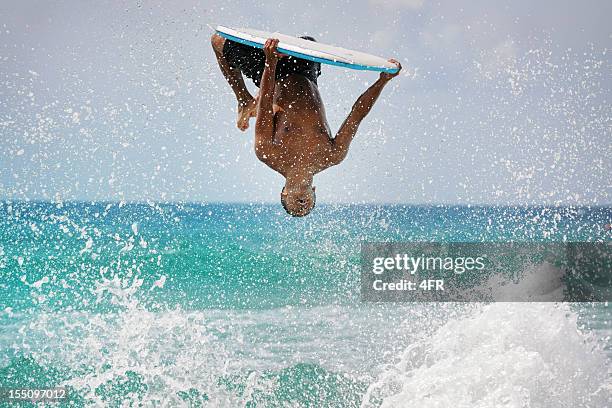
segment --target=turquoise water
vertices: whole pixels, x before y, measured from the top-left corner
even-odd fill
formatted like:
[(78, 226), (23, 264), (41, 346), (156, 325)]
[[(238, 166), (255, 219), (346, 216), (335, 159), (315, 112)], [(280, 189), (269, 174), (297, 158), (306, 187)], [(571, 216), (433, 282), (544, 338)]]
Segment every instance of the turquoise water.
[(605, 406), (611, 391), (609, 363), (610, 310), (607, 304), (514, 303), (510, 304), (366, 304), (359, 300), (359, 253), (361, 241), (406, 241), (473, 242), (506, 241), (544, 242), (612, 240), (604, 225), (612, 221), (611, 208), (554, 208), (391, 206), (320, 206), (306, 219), (291, 219), (276, 205), (3, 202), (0, 211), (0, 386), (68, 386), (71, 398), (65, 405), (82, 406), (374, 407), (501, 406), (516, 407)]

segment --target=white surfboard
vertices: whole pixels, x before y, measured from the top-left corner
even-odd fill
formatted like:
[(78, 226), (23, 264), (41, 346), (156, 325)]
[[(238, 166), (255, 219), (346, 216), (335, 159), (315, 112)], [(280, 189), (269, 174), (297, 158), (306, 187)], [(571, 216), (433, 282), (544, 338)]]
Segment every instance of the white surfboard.
[(216, 33), (223, 37), (244, 44), (258, 48), (262, 48), (268, 38), (275, 38), (279, 40), (278, 51), (284, 54), (325, 64), (334, 65), (359, 70), (367, 70), (392, 73), (397, 72), (397, 67), (383, 58), (357, 51), (311, 41), (277, 32), (271, 32), (242, 28), (231, 28), (223, 26), (217, 26)]

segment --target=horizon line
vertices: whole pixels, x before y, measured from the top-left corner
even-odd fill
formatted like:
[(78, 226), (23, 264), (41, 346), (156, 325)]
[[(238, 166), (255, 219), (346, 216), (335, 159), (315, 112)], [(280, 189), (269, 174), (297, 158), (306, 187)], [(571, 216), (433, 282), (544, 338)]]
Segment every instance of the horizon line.
[[(540, 204), (526, 203), (448, 203), (444, 202), (434, 203), (427, 203), (409, 202), (403, 203), (397, 202), (349, 203), (341, 202), (337, 203), (329, 202), (324, 202), (317, 205), (330, 206), (372, 206), (391, 207), (395, 206), (430, 207), (540, 207), (569, 208), (573, 207), (584, 208), (612, 208), (612, 203), (602, 204), (558, 204), (544, 203)], [(61, 200), (61, 203), (76, 204), (98, 204), (102, 203), (107, 204), (141, 205), (150, 205), (150, 203), (166, 205), (232, 205), (255, 206), (273, 206), (281, 204), (273, 202), (255, 202), (233, 201), (198, 201), (150, 200), (99, 200), (77, 199), (69, 199), (65, 200)], [(29, 199), (25, 198), (13, 199), (0, 198), (0, 203), (39, 203), (58, 204), (57, 200), (45, 199)]]

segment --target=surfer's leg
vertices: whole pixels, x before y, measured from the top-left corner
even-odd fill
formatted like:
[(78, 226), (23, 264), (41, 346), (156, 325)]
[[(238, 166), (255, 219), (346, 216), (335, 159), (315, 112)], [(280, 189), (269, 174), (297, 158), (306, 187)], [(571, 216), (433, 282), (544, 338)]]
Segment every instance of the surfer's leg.
[(257, 101), (251, 95), (246, 87), (241, 71), (237, 68), (230, 65), (223, 53), (223, 49), (226, 39), (214, 33), (210, 40), (217, 59), (220, 68), (223, 74), (236, 96), (238, 103), (238, 110), (237, 127), (241, 130), (246, 130), (249, 125), (249, 117), (256, 117), (256, 109)]

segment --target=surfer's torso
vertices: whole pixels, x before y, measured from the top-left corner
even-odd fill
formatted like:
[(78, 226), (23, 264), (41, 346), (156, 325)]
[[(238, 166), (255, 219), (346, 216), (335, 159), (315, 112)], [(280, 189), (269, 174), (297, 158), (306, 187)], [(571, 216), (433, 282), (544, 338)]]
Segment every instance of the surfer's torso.
[(297, 74), (292, 74), (277, 81), (275, 85), (274, 104), (279, 107), (274, 116), (274, 142), (276, 146), (280, 146), (280, 152), (274, 163), (266, 163), (271, 167), (284, 175), (289, 168), (299, 166), (309, 167), (314, 174), (328, 167), (327, 163), (333, 143), (329, 126), (327, 122), (323, 103), (316, 84), (304, 76)]

